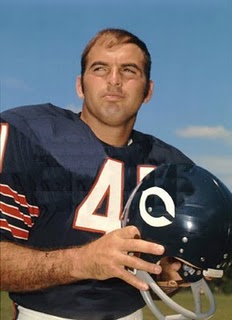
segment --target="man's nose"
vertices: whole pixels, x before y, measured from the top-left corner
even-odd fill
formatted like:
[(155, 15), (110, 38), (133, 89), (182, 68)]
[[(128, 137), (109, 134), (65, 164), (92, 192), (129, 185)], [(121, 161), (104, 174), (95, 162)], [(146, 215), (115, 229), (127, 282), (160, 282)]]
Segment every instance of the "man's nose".
[(121, 86), (122, 84), (122, 76), (120, 72), (121, 71), (116, 68), (112, 68), (109, 73), (108, 76), (108, 84), (110, 84), (112, 86)]

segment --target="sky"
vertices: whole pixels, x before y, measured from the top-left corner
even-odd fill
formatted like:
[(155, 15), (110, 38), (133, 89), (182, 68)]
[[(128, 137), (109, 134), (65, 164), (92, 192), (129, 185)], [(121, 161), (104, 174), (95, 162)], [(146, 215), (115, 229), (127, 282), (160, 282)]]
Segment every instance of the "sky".
[(76, 95), (75, 86), (76, 77), (80, 74), (80, 59), (82, 51), (89, 40), (101, 29), (109, 27), (126, 29), (141, 38), (147, 45), (152, 57), (151, 77), (155, 83), (155, 91), (151, 102), (143, 105), (138, 116), (135, 128), (155, 136), (178, 148), (198, 164), (217, 176), (232, 191), (232, 23), (232, 0), (116, 0), (0, 0), (0, 111), (19, 106), (49, 102), (61, 107), (79, 111), (82, 103)]

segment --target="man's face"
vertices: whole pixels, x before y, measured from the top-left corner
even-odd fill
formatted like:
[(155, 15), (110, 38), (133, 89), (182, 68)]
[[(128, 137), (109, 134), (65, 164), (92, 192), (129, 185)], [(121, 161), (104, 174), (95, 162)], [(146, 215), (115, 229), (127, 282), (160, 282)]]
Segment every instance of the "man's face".
[(144, 71), (144, 57), (140, 48), (133, 44), (122, 44), (109, 48), (103, 45), (95, 44), (88, 54), (85, 72), (83, 78), (83, 88), (79, 77), (77, 84), (77, 90), (80, 97), (84, 99), (83, 110), (83, 117), (88, 117), (87, 122), (93, 118), (98, 121), (107, 125), (112, 126), (124, 125), (129, 121), (134, 122), (138, 110), (143, 102), (149, 101), (152, 93), (152, 83), (150, 80), (150, 88), (147, 97), (143, 98), (146, 84), (146, 79)]

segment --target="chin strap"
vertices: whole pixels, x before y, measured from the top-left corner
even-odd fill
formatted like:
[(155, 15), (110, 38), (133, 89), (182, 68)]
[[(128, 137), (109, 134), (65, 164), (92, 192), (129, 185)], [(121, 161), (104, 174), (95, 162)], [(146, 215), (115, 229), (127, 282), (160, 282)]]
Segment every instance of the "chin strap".
[[(173, 315), (165, 315), (161, 313), (151, 295), (149, 291), (140, 291), (143, 298), (150, 310), (155, 315), (158, 320), (199, 320), (197, 319), (205, 320), (210, 318), (214, 314), (216, 309), (214, 297), (209, 287), (206, 282), (203, 278), (195, 282), (190, 284), (191, 287), (195, 305), (195, 312), (187, 309), (178, 304), (169, 297), (160, 287), (148, 273), (143, 271), (137, 270), (136, 275), (138, 277), (147, 283), (152, 291), (168, 306), (177, 313)], [(210, 304), (208, 312), (202, 312), (201, 298), (202, 292), (208, 299)], [(171, 284), (175, 286), (175, 290), (179, 287), (176, 281)], [(170, 280), (169, 282), (168, 282), (170, 287)]]

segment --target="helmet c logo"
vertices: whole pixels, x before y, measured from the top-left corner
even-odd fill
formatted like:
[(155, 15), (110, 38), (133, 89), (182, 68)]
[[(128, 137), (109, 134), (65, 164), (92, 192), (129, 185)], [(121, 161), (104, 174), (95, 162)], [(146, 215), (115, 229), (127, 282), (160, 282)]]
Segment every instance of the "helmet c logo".
[(163, 227), (168, 225), (172, 223), (171, 219), (169, 220), (165, 217), (154, 217), (149, 214), (146, 209), (146, 201), (148, 196), (152, 195), (156, 195), (162, 199), (164, 203), (166, 210), (170, 215), (173, 218), (175, 218), (175, 205), (172, 198), (171, 197), (165, 190), (159, 187), (152, 187), (142, 192), (139, 205), (140, 213), (141, 216), (144, 221), (149, 225), (155, 227)]

